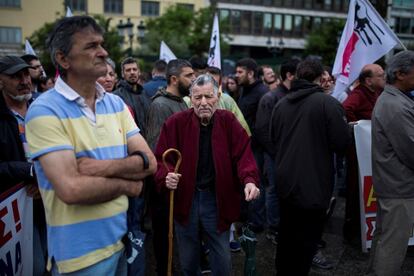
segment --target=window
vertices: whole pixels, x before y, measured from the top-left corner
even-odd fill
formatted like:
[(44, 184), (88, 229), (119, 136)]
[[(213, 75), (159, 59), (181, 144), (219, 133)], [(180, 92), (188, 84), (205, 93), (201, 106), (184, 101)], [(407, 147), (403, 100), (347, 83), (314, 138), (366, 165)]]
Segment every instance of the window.
[(291, 32), (293, 28), (293, 24), (292, 15), (285, 15), (284, 18), (284, 33), (289, 33)]
[(86, 0), (65, 0), (66, 6), (68, 6), (74, 11), (79, 11), (86, 12)]
[(194, 4), (180, 3), (176, 4), (181, 7), (189, 10), (190, 11), (194, 11)]
[(294, 0), (294, 7), (299, 8), (303, 8), (304, 5), (303, 0)]
[(253, 15), (253, 34), (258, 35), (262, 33), (263, 25), (262, 27), (263, 21), (263, 13), (261, 12), (254, 12)]
[(398, 7), (413, 8), (414, 8), (414, 0), (393, 0), (393, 5)]
[(317, 30), (321, 28), (322, 23), (322, 19), (319, 17), (314, 17), (313, 19), (312, 26), (312, 30)]
[(287, 7), (292, 7), (293, 5), (293, 0), (284, 0), (284, 6)]
[(159, 16), (159, 2), (146, 1), (142, 1), (141, 4), (141, 15), (146, 16)]
[(414, 21), (409, 18), (396, 18), (395, 23), (396, 21), (395, 27), (395, 31), (400, 34), (409, 34), (413, 33), (413, 29)]
[(21, 1), (19, 0), (0, 0), (0, 6), (3, 7), (20, 7), (21, 5)]
[(240, 22), (241, 26), (241, 33), (246, 34), (250, 34), (251, 32), (251, 22), (252, 12), (248, 11), (242, 11), (241, 14)]
[(314, 9), (318, 9), (318, 10), (322, 9), (323, 1), (325, 0), (314, 0)]
[(324, 0), (324, 9), (327, 10), (331, 10), (332, 8), (332, 0)]
[(232, 10), (231, 13), (231, 29), (233, 33), (240, 33), (240, 18), (241, 16), (240, 11), (234, 10)]
[(22, 41), (22, 35), (21, 28), (15, 27), (0, 27), (0, 43), (5, 44), (20, 44)]
[(122, 14), (123, 12), (123, 0), (104, 0), (104, 11), (105, 13), (109, 13)]
[(294, 19), (294, 26), (293, 31), (295, 35), (301, 35), (302, 33), (303, 26), (302, 22), (303, 24), (302, 16), (295, 16)]
[(223, 21), (227, 22), (229, 21), (229, 17), (230, 13), (229, 10), (220, 10), (219, 13), (220, 20)]
[(280, 14), (275, 14), (274, 17), (274, 34), (282, 34), (282, 15)]
[(312, 0), (306, 0), (308, 1), (304, 1), (304, 8), (307, 9), (312, 9)]
[(263, 19), (263, 26), (264, 34), (267, 35), (271, 34), (272, 20), (272, 14), (268, 13), (265, 13)]
[(312, 29), (312, 25), (310, 24), (312, 24), (311, 17), (309, 16), (305, 16), (304, 19), (304, 34), (308, 34), (310, 33)]
[(341, 11), (342, 7), (342, 0), (333, 0), (333, 5), (334, 3), (333, 8), (333, 10), (336, 11)]
[(282, 6), (282, 0), (273, 0), (275, 6)]

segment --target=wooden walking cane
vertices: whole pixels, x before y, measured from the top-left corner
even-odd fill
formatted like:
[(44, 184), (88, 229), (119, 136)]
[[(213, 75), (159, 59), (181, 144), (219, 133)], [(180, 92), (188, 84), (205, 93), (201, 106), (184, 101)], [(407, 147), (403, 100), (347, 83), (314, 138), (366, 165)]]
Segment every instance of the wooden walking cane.
[[(169, 231), (168, 236), (169, 240), (168, 257), (168, 266), (167, 275), (170, 276), (172, 275), (172, 266), (173, 244), (173, 219), (174, 197), (174, 190), (170, 190), (170, 194), (169, 199), (170, 197), (169, 216)], [(165, 151), (162, 156), (162, 160), (164, 165), (168, 172), (169, 168), (167, 162), (166, 163), (166, 158), (168, 154), (173, 152), (176, 153), (176, 154), (178, 158), (177, 162), (175, 166), (174, 173), (178, 173), (179, 168), (181, 164), (182, 158), (181, 154), (177, 149), (171, 148)]]

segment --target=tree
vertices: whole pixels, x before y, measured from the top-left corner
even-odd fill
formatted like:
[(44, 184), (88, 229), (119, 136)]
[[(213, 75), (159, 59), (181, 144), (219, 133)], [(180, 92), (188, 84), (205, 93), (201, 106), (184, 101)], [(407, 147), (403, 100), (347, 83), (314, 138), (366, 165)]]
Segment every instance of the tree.
[[(194, 55), (203, 56), (207, 54), (209, 47), (212, 26), (214, 15), (214, 7), (203, 8), (194, 13), (194, 12), (182, 6), (177, 5), (169, 7), (163, 15), (154, 19), (151, 19), (146, 22), (147, 32), (140, 50), (140, 55), (145, 55), (158, 56), (160, 44), (162, 40), (166, 42), (176, 56), (182, 58), (188, 58)], [(220, 30), (221, 36), (220, 43), (222, 55), (226, 54), (229, 49), (229, 45), (223, 41), (222, 34), (226, 29), (225, 25), (220, 24)]]
[(338, 41), (342, 35), (342, 31), (344, 27), (345, 21), (335, 21), (325, 24), (319, 28), (312, 31), (308, 37), (305, 47), (305, 55), (312, 55), (321, 56), (323, 64), (333, 66), (338, 46)]
[[(51, 77), (55, 72), (55, 68), (51, 61), (50, 54), (46, 46), (46, 41), (49, 35), (52, 31), (54, 26), (57, 21), (51, 22), (46, 23), (40, 28), (33, 33), (29, 38), (29, 40), (38, 55), (47, 74)], [(115, 28), (110, 28), (110, 22), (112, 18), (107, 19), (100, 15), (95, 15), (94, 17), (97, 22), (102, 28), (105, 31), (104, 36), (104, 47), (108, 52), (110, 58), (113, 59), (116, 64), (119, 64), (124, 54), (120, 46), (121, 38)]]

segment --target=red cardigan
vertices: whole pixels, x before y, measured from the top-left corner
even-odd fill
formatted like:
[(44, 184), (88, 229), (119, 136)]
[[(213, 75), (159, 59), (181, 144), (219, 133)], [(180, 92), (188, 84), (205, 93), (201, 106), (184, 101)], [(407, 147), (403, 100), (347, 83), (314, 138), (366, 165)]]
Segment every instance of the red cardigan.
[[(215, 186), (218, 214), (218, 223), (217, 228), (220, 232), (228, 230), (231, 223), (239, 219), (241, 202), (244, 197), (243, 186), (249, 182), (259, 184), (259, 174), (253, 154), (250, 147), (250, 139), (246, 132), (232, 113), (225, 110), (216, 110), (213, 116), (212, 143), (215, 172)], [(169, 148), (177, 148), (182, 153), (182, 161), (179, 171), (182, 176), (175, 193), (174, 208), (174, 218), (181, 224), (187, 224), (189, 219), (189, 212), (191, 208), (195, 188), (197, 167), (200, 123), (192, 108), (185, 111), (174, 114), (164, 123), (155, 152), (158, 164), (158, 169), (155, 175), (155, 181), (159, 192), (167, 192), (165, 185), (165, 179), (167, 171), (162, 162), (162, 153)], [(174, 171), (175, 159), (174, 154), (170, 154), (168, 161), (170, 171)]]
[(363, 85), (360, 84), (354, 89), (352, 91), (345, 101), (343, 102), (343, 106), (346, 112), (346, 115), (348, 122), (352, 122), (360, 120), (371, 120), (371, 115), (377, 99), (380, 93), (378, 92), (373, 92)]

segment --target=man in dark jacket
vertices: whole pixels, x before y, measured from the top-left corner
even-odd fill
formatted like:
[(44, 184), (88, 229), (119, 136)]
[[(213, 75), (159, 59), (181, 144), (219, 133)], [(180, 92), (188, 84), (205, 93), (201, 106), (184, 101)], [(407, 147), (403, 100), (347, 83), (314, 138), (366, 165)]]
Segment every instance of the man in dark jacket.
[(274, 109), (271, 120), (271, 139), (275, 146), (277, 179), (280, 202), (280, 228), (276, 264), (278, 275), (307, 275), (317, 248), (317, 243), (321, 238), (324, 221), (329, 204), (333, 189), (334, 165), (333, 159), (334, 153), (341, 153), (345, 150), (349, 140), (349, 134), (343, 108), (337, 100), (325, 94), (320, 86), (320, 78), (323, 72), (323, 65), (317, 60), (305, 60), (298, 65), (297, 72), (297, 80), (293, 81), (290, 93), (279, 102)]
[[(167, 66), (166, 72), (167, 78), (167, 87), (160, 89), (152, 99), (153, 101), (150, 106), (148, 116), (148, 123), (147, 140), (150, 148), (154, 151), (157, 144), (161, 129), (165, 121), (173, 114), (188, 109), (187, 105), (183, 99), (183, 97), (188, 95), (191, 84), (195, 77), (193, 69), (188, 61), (180, 59), (170, 60)], [(150, 203), (152, 211), (152, 226), (154, 237), (153, 239), (154, 249), (157, 265), (157, 274), (164, 276), (167, 272), (168, 250), (167, 246), (168, 242), (168, 228), (165, 226), (168, 225), (168, 207), (164, 197), (163, 197), (156, 192), (153, 184), (151, 187)]]
[(152, 71), (152, 79), (143, 85), (144, 90), (146, 94), (150, 98), (154, 96), (157, 91), (162, 88), (166, 87), (167, 83), (166, 78), (166, 71), (167, 63), (163, 60), (158, 60), (154, 63), (154, 67)]
[(26, 139), (25, 126), (25, 119), (29, 104), (32, 100), (31, 85), (31, 79), (29, 71), (30, 66), (23, 59), (13, 56), (0, 57), (0, 85), (1, 89), (0, 98), (0, 188), (0, 194), (12, 187), (20, 183), (25, 184), (28, 195), (34, 198), (33, 205), (33, 220), (34, 224), (33, 243), (33, 250), (34, 254), (33, 271), (33, 275), (42, 275), (46, 269), (46, 225), (43, 207), (34, 173), (34, 167), (31, 161)]
[(264, 152), (264, 161), (263, 172), (265, 183), (265, 195), (266, 217), (268, 228), (266, 235), (267, 238), (275, 244), (277, 243), (277, 239), (279, 224), (279, 210), (275, 177), (274, 148), (271, 142), (269, 134), (270, 122), (272, 112), (274, 107), (280, 99), (286, 96), (291, 86), (291, 83), (295, 77), (296, 70), (299, 60), (295, 59), (291, 59), (282, 64), (280, 70), (280, 74), (282, 81), (275, 90), (267, 92), (260, 100), (257, 112), (255, 128), (257, 141), (259, 142)]
[[(258, 167), (260, 172), (260, 180), (263, 184), (263, 177), (262, 173), (263, 167), (263, 150), (257, 140), (257, 135), (255, 129), (256, 115), (259, 102), (264, 94), (269, 91), (268, 87), (260, 80), (258, 78), (258, 66), (255, 60), (248, 58), (240, 59), (236, 64), (236, 78), (238, 85), (242, 87), (241, 94), (238, 103), (240, 109), (251, 131), (251, 147)], [(256, 200), (250, 203), (248, 207), (248, 223), (253, 231), (260, 232), (264, 230), (265, 218), (265, 199), (263, 186), (260, 187), (262, 195)]]
[(140, 69), (139, 68), (136, 60), (131, 57), (127, 57), (121, 64), (122, 75), (123, 79), (118, 84), (117, 89), (113, 93), (121, 97), (133, 113), (133, 116), (136, 123), (145, 139), (146, 137), (146, 120), (147, 114), (149, 109), (150, 101), (149, 97), (144, 93), (143, 88), (138, 82), (140, 73)]

